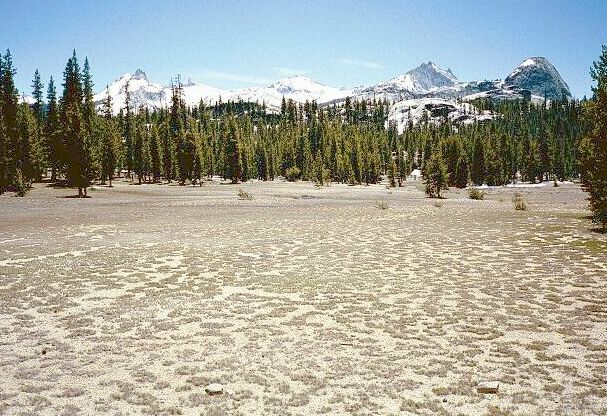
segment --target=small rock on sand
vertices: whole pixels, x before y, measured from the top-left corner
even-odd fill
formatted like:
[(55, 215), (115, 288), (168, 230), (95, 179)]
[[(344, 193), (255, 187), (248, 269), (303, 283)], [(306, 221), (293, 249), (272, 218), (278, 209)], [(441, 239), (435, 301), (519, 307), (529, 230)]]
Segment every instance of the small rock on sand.
[(224, 386), (218, 383), (213, 383), (211, 384), (210, 384), (205, 387), (205, 391), (210, 395), (216, 395), (223, 394), (224, 390)]
[(478, 383), (477, 388), (477, 392), (479, 393), (483, 393), (494, 394), (498, 393), (499, 386), (499, 382), (497, 381), (482, 381)]

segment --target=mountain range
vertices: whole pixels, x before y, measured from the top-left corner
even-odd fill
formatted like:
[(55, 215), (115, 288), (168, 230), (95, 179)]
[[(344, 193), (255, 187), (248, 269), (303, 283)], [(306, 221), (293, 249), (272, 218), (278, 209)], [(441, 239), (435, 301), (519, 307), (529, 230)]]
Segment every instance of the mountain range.
[[(389, 80), (370, 86), (351, 89), (330, 87), (317, 82), (307, 76), (295, 76), (282, 79), (266, 87), (253, 87), (235, 90), (225, 90), (194, 82), (190, 80), (182, 86), (186, 105), (198, 105), (201, 100), (208, 105), (220, 101), (239, 100), (262, 103), (271, 111), (279, 110), (283, 97), (297, 102), (316, 101), (319, 105), (342, 102), (347, 97), (354, 99), (386, 99), (392, 102), (425, 98), (438, 98), (448, 100), (461, 99), (465, 101), (471, 101), (477, 98), (489, 98), (497, 100), (529, 98), (536, 101), (560, 99), (564, 97), (571, 98), (571, 93), (556, 69), (545, 57), (533, 57), (525, 60), (503, 80), (461, 82), (450, 69), (442, 69), (432, 62), (424, 63), (405, 73)], [(153, 110), (169, 106), (171, 97), (171, 87), (151, 82), (143, 71), (139, 69), (133, 74), (127, 73), (118, 78), (108, 87), (113, 103), (113, 110), (116, 114), (124, 107), (125, 99), (124, 86), (128, 80), (133, 110), (143, 107)], [(99, 109), (106, 94), (105, 89), (94, 96)]]
[[(352, 90), (329, 87), (319, 83), (306, 76), (294, 76), (282, 79), (266, 87), (253, 87), (236, 90), (224, 90), (188, 80), (183, 86), (183, 97), (187, 105), (192, 106), (197, 105), (202, 101), (207, 105), (212, 105), (220, 101), (245, 101), (265, 103), (269, 111), (277, 111), (280, 107), (283, 97), (299, 102), (315, 100), (320, 104), (343, 99), (348, 96), (352, 95)], [(136, 110), (143, 107), (153, 111), (170, 105), (172, 93), (172, 86), (165, 86), (149, 81), (145, 73), (138, 68), (134, 74), (126, 73), (117, 79), (104, 90), (94, 95), (95, 104), (100, 108), (107, 95), (108, 91), (112, 99), (113, 111), (116, 115), (125, 105), (125, 86), (128, 80), (132, 109)]]
[[(391, 104), (388, 121), (395, 122), (400, 132), (409, 125), (418, 123), (424, 117), (431, 123), (440, 123), (446, 118), (454, 123), (469, 123), (482, 121), (492, 118), (492, 113), (479, 111), (470, 103), (479, 98), (495, 100), (529, 99), (535, 102), (572, 98), (569, 88), (556, 69), (546, 58), (540, 57), (527, 58), (503, 80), (460, 81), (450, 69), (442, 69), (432, 62), (423, 63), (417, 67), (403, 74), (371, 86), (350, 89), (327, 86), (305, 76), (294, 76), (282, 79), (265, 87), (253, 87), (235, 90), (225, 90), (187, 80), (183, 87), (183, 97), (187, 105), (194, 106), (202, 102), (209, 106), (218, 102), (241, 101), (264, 103), (268, 111), (275, 112), (279, 111), (283, 98), (297, 102), (316, 101), (320, 106), (341, 103), (348, 97), (354, 100), (367, 99), (387, 99)], [(93, 96), (99, 110), (109, 91), (111, 98), (115, 115), (125, 107), (125, 86), (128, 80), (131, 97), (131, 108), (135, 111), (141, 108), (152, 110), (169, 107), (173, 88), (150, 81), (142, 70), (137, 69), (134, 74), (126, 73), (118, 78), (104, 90)]]

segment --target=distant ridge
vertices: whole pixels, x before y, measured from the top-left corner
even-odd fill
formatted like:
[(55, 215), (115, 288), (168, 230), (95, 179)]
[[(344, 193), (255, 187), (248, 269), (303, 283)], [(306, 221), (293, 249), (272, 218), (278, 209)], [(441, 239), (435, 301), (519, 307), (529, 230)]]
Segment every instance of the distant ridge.
[[(507, 76), (505, 80), (463, 82), (458, 79), (450, 69), (442, 69), (431, 60), (389, 80), (370, 86), (352, 89), (331, 87), (320, 83), (306, 76), (299, 75), (281, 79), (265, 87), (253, 87), (234, 90), (226, 90), (195, 82), (190, 79), (183, 86), (184, 98), (188, 106), (198, 105), (201, 101), (208, 105), (219, 101), (238, 100), (265, 104), (269, 111), (278, 111), (283, 97), (301, 103), (308, 101), (316, 101), (319, 105), (342, 102), (347, 97), (354, 99), (386, 99), (393, 102), (415, 99), (432, 98), (451, 100), (458, 99), (469, 101), (479, 98), (506, 100), (527, 98), (537, 100), (571, 98), (569, 88), (556, 69), (545, 57), (532, 57), (525, 60)], [(137, 69), (133, 74), (127, 73), (116, 79), (109, 87), (109, 93), (112, 98), (114, 114), (124, 107), (124, 87), (128, 79), (132, 100), (133, 111), (143, 107), (153, 110), (169, 106), (171, 95), (171, 87), (150, 81), (143, 70)], [(104, 90), (94, 96), (99, 109), (106, 95)]]

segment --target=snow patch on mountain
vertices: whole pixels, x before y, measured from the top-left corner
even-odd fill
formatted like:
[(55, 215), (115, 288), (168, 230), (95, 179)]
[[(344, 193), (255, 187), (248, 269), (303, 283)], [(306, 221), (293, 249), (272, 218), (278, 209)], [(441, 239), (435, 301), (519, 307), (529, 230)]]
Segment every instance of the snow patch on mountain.
[[(188, 79), (188, 83), (183, 85), (183, 98), (187, 106), (195, 106), (199, 105), (201, 101), (207, 106), (214, 105), (221, 100), (225, 101), (230, 97), (231, 92), (202, 84), (196, 83)], [(169, 97), (171, 97), (172, 91), (168, 87), (166, 91)]]
[(387, 123), (395, 123), (400, 134), (411, 126), (415, 126), (427, 119), (428, 124), (438, 125), (448, 121), (454, 124), (468, 124), (485, 121), (493, 119), (495, 115), (488, 111), (480, 111), (470, 103), (458, 103), (454, 101), (436, 98), (420, 98), (400, 101), (390, 106)]
[(33, 96), (29, 95), (19, 95), (18, 99), (18, 103), (20, 104), (25, 102), (26, 103), (30, 106), (35, 104), (36, 103), (36, 99)]
[(291, 76), (293, 77), (284, 78), (266, 87), (255, 87), (232, 91), (230, 97), (234, 100), (239, 100), (257, 102), (260, 104), (265, 103), (266, 107), (271, 110), (275, 110), (280, 109), (283, 97), (287, 100), (291, 100), (301, 103), (315, 101), (318, 103), (324, 103), (336, 100), (344, 99), (348, 96), (352, 95), (352, 90), (348, 89), (330, 87), (317, 82), (306, 76)]
[(527, 59), (520, 64), (520, 67), (522, 67), (536, 65), (536, 61), (534, 59), (530, 58), (528, 59)]

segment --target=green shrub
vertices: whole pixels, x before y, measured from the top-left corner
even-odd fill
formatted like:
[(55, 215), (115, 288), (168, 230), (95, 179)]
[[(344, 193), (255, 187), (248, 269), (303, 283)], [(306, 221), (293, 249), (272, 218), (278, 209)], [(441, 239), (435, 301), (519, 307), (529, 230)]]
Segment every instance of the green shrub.
[(476, 188), (471, 188), (468, 190), (469, 196), (469, 198), (475, 200), (484, 200), (485, 194), (485, 192), (480, 190)]
[(316, 186), (329, 186), (331, 181), (331, 172), (329, 169), (323, 168), (321, 172), (317, 172), (320, 174), (315, 178), (315, 182)]
[(301, 171), (299, 168), (295, 167), (291, 167), (287, 169), (286, 168), (285, 175), (286, 179), (291, 182), (293, 182), (301, 178)]

